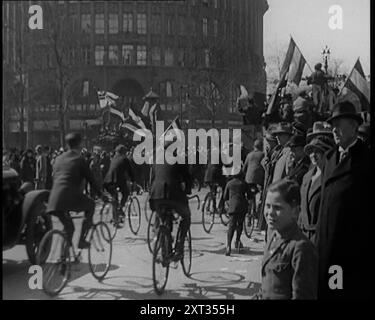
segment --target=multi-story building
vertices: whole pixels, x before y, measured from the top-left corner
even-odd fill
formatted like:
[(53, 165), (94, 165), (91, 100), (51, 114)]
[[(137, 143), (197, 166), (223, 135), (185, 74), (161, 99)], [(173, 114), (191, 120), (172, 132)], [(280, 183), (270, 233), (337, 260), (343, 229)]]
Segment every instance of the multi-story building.
[[(267, 0), (188, 0), (184, 1), (54, 1), (58, 12), (52, 20), (58, 19), (63, 36), (57, 43), (57, 52), (46, 40), (51, 34), (52, 22), (46, 5), (52, 1), (3, 1), (3, 62), (15, 71), (20, 61), (17, 48), (23, 46), (24, 63), (29, 63), (25, 76), (27, 80), (27, 97), (24, 102), (26, 111), (24, 131), (30, 130), (31, 143), (59, 145), (59, 111), (61, 103), (61, 87), (55, 74), (59, 71), (56, 55), (58, 51), (69, 72), (65, 86), (67, 103), (65, 116), (66, 130), (80, 130), (90, 138), (96, 135), (100, 127), (98, 120), (100, 113), (97, 95), (98, 90), (110, 91), (122, 97), (125, 105), (141, 109), (143, 102), (142, 97), (151, 89), (159, 95), (163, 119), (172, 119), (181, 112), (188, 127), (237, 127), (242, 124), (241, 117), (236, 110), (235, 103), (241, 83), (251, 92), (263, 97), (266, 92), (266, 81), (263, 52), (263, 16), (268, 8)], [(30, 30), (28, 26), (29, 15), (28, 10), (30, 5), (39, 3), (43, 10), (43, 30)], [(19, 139), (19, 118), (14, 110), (9, 109), (8, 122), (4, 123), (10, 140)]]

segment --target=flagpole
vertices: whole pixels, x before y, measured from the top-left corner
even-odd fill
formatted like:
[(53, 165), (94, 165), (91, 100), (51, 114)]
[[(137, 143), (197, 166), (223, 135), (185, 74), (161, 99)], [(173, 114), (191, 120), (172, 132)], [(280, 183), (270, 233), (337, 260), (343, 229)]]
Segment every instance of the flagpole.
[(312, 73), (313, 70), (302, 53), (302, 52), (299, 47), (294, 40), (291, 34), (290, 33), (290, 38), (292, 39), (295, 44), (295, 45), (298, 49), (301, 54), (301, 55), (305, 61), (306, 64)]
[(346, 79), (344, 84), (341, 89), (338, 95), (339, 96), (341, 95), (342, 91), (345, 86), (347, 82), (351, 76), (354, 70), (356, 64), (359, 60), (359, 57), (358, 57), (349, 75)]

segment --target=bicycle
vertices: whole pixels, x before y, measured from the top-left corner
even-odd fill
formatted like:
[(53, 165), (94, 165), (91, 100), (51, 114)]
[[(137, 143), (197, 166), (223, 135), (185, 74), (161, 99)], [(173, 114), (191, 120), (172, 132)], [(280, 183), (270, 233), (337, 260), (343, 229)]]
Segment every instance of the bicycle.
[(247, 237), (247, 238), (251, 239), (251, 238), (254, 228), (258, 223), (259, 217), (258, 219), (258, 214), (259, 210), (257, 210), (256, 201), (256, 196), (259, 191), (258, 187), (256, 185), (252, 185), (249, 187), (250, 191), (249, 192), (250, 194), (248, 202), (248, 209), (245, 215), (245, 218), (243, 224), (244, 232)]
[[(154, 245), (157, 238), (156, 230), (158, 224), (159, 226), (160, 222), (157, 215), (155, 211), (152, 211), (148, 224), (147, 231), (147, 240), (148, 248), (151, 254), (153, 254)], [(193, 195), (189, 197), (187, 197), (189, 201), (196, 198), (198, 203), (197, 210), (201, 209), (200, 208), (200, 199), (198, 195)]]
[[(159, 296), (163, 293), (167, 283), (169, 272), (170, 263), (175, 261), (175, 268), (177, 268), (179, 262), (181, 263), (184, 275), (188, 277), (190, 276), (192, 261), (192, 254), (191, 233), (189, 229), (184, 240), (184, 246), (183, 255), (179, 257), (176, 254), (177, 239), (179, 239), (181, 228), (181, 219), (179, 215), (167, 206), (163, 206), (162, 210), (167, 210), (165, 217), (160, 224), (153, 252), (152, 270), (153, 286), (155, 291)], [(178, 224), (176, 237), (172, 237), (173, 225), (174, 223)]]
[(145, 200), (144, 205), (145, 218), (147, 222), (149, 222), (152, 215), (152, 213), (149, 203), (150, 195), (149, 192)]
[(227, 226), (229, 222), (229, 216), (226, 214), (225, 205), (223, 209), (220, 213), (217, 207), (217, 204), (220, 200), (222, 196), (223, 190), (217, 185), (219, 184), (214, 184), (214, 188), (207, 193), (204, 199), (202, 210), (202, 222), (203, 228), (206, 233), (210, 233), (214, 224), (215, 215), (219, 214), (221, 222), (224, 226)]
[[(68, 236), (65, 230), (52, 229), (45, 234), (40, 244), (37, 254), (36, 260), (38, 265), (42, 267), (43, 275), (43, 290), (50, 296), (56, 296), (64, 289), (71, 277), (71, 263), (73, 258), (73, 263), (78, 264), (82, 259), (81, 250), (76, 251), (73, 245), (69, 243)], [(92, 226), (88, 232), (90, 245), (88, 249), (88, 259), (90, 272), (96, 279), (100, 281), (104, 279), (110, 269), (112, 257), (112, 242), (109, 229), (105, 223), (101, 221)], [(82, 217), (72, 217), (72, 219), (78, 219)], [(65, 214), (69, 214), (67, 211)]]
[(122, 196), (119, 188), (116, 188), (117, 197), (112, 197), (112, 201), (103, 204), (100, 211), (100, 220), (106, 223), (110, 230), (111, 237), (112, 241), (116, 236), (119, 225), (125, 223), (126, 215), (128, 216), (128, 221), (130, 228), (131, 232), (135, 235), (137, 235), (139, 231), (141, 223), (141, 211), (139, 201), (136, 195), (135, 196), (133, 191), (129, 194), (128, 198), (124, 206), (124, 210), (122, 210), (121, 205), (121, 198)]

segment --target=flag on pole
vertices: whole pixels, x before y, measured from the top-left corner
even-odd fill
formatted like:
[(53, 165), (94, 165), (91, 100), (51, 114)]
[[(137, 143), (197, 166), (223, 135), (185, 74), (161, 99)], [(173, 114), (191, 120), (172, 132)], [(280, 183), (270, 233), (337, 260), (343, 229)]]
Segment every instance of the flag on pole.
[(279, 81), (275, 91), (272, 96), (271, 100), (268, 106), (266, 113), (266, 115), (270, 115), (274, 113), (275, 110), (280, 103), (281, 97), (281, 90), (285, 87), (287, 83), (286, 78), (286, 73), (284, 73), (282, 78)]
[(150, 105), (148, 101), (147, 100), (144, 104), (143, 108), (142, 108), (141, 112), (146, 118), (149, 114)]
[(303, 71), (306, 64), (306, 60), (302, 54), (299, 48), (296, 44), (293, 38), (291, 37), (287, 53), (280, 73), (280, 79), (284, 78), (284, 74), (287, 74), (287, 80), (296, 84), (299, 85), (302, 78)]
[(123, 122), (124, 120), (125, 122), (125, 118), (123, 112), (120, 111), (114, 108), (110, 107), (109, 108), (110, 113), (111, 113), (121, 118)]
[(98, 94), (99, 102), (100, 106), (102, 109), (107, 107), (108, 106), (115, 106), (119, 98), (120, 97), (110, 92), (103, 91), (99, 91)]
[(133, 109), (129, 107), (129, 115), (132, 120), (141, 128), (146, 129), (146, 126), (144, 122), (140, 116), (137, 116)]
[(159, 140), (161, 141), (165, 140), (169, 141), (173, 139), (171, 138), (176, 135), (177, 139), (182, 140), (182, 130), (179, 118), (179, 116), (177, 116), (171, 123), (160, 137)]
[(343, 87), (343, 88), (347, 88), (355, 94), (360, 99), (361, 107), (362, 111), (370, 111), (370, 86), (365, 77), (363, 69), (360, 62), (359, 57), (354, 66)]

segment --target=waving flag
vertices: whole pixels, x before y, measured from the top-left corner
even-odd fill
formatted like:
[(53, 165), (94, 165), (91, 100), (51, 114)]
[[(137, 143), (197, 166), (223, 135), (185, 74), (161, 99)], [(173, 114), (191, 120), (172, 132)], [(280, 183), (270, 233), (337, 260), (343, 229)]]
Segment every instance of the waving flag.
[(359, 57), (354, 66), (343, 87), (343, 88), (347, 88), (351, 91), (356, 95), (357, 95), (360, 101), (361, 105), (362, 111), (370, 111), (370, 86), (365, 77), (365, 75), (359, 59)]
[(123, 122), (124, 120), (125, 122), (125, 118), (123, 112), (120, 111), (114, 108), (110, 107), (109, 110), (109, 112), (121, 118)]

